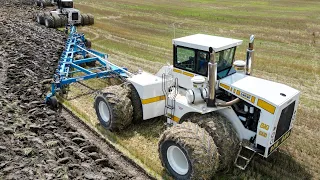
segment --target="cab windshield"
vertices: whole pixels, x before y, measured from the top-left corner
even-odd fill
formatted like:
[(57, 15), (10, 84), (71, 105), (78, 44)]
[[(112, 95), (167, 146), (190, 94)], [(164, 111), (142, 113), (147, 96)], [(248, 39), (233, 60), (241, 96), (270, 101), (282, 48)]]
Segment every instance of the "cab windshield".
[(73, 8), (73, 2), (61, 2), (61, 6), (64, 8)]
[(215, 61), (217, 62), (217, 66), (218, 78), (220, 79), (230, 74), (230, 73), (234, 73), (232, 68), (232, 64), (234, 59), (235, 49), (237, 47), (233, 47), (233, 48), (228, 49), (218, 52), (215, 53)]
[[(181, 69), (197, 74), (205, 76), (209, 75), (208, 74), (208, 64), (210, 60), (210, 53), (208, 52), (203, 51), (184, 47), (179, 46), (173, 49), (175, 50), (174, 55), (175, 53), (174, 60), (174, 66), (180, 69)], [(217, 64), (217, 73), (218, 77), (216, 78), (220, 79), (234, 73), (235, 71), (232, 67), (232, 65), (234, 58), (236, 46), (228, 49), (221, 51), (215, 53), (215, 61)]]

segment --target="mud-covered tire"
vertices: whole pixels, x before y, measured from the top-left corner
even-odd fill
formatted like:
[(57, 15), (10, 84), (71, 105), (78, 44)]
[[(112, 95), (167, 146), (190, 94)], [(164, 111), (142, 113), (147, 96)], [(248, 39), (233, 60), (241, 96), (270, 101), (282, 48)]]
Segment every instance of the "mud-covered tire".
[(101, 91), (95, 98), (94, 106), (96, 113), (101, 125), (105, 128), (112, 131), (119, 131), (123, 129), (129, 125), (132, 121), (132, 116), (133, 110), (131, 102), (129, 98), (129, 88), (125, 86), (115, 85), (117, 86), (110, 86)]
[(61, 19), (59, 15), (52, 13), (52, 15), (54, 22), (54, 28), (58, 28), (62, 27)]
[(64, 15), (59, 15), (59, 16), (61, 20), (61, 26), (63, 27), (67, 25), (68, 23), (68, 18)]
[(37, 15), (36, 20), (38, 24), (43, 25), (44, 25), (45, 21), (45, 17), (44, 13), (40, 13), (38, 14)]
[(131, 91), (130, 95), (131, 94), (130, 98), (132, 103), (133, 109), (133, 118), (132, 122), (135, 124), (137, 124), (143, 121), (143, 112), (141, 100), (139, 95), (136, 89), (132, 84), (128, 84), (129, 87)]
[(45, 21), (45, 26), (48, 28), (54, 28), (54, 20), (52, 16), (46, 16)]
[[(202, 128), (198, 125), (194, 123), (190, 122), (185, 122), (169, 128), (161, 135), (160, 140), (158, 146), (159, 156), (163, 166), (175, 179), (210, 179), (214, 174), (218, 168), (219, 164), (219, 155), (215, 144), (211, 136)], [(186, 164), (180, 166), (177, 164)], [(180, 149), (180, 153), (173, 153), (175, 152), (179, 152)]]
[(89, 25), (89, 18), (87, 14), (82, 14), (83, 23), (81, 24), (84, 26)]
[(92, 14), (88, 14), (87, 17), (88, 15), (89, 25), (93, 25), (94, 23), (94, 16)]
[(230, 122), (223, 116), (216, 112), (214, 112), (209, 114), (203, 115), (194, 115), (190, 117), (189, 117), (187, 121), (196, 122), (201, 127), (205, 129), (210, 135), (213, 139), (218, 148), (219, 155), (219, 171), (226, 170), (227, 170), (232, 166), (235, 159), (240, 146), (239, 147), (240, 141), (235, 130)]
[(51, 1), (49, 0), (39, 0), (39, 4), (41, 5), (38, 5), (42, 8), (46, 8), (48, 6), (52, 6)]
[(39, 7), (40, 5), (40, 1), (39, 0), (35, 0), (34, 3), (34, 5)]

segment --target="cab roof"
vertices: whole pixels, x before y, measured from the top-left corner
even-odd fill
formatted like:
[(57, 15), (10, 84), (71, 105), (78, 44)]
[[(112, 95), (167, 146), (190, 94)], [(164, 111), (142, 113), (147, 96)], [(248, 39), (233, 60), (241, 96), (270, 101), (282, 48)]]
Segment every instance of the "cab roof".
[(179, 38), (175, 39), (172, 41), (174, 45), (187, 47), (200, 50), (207, 51), (209, 52), (210, 47), (212, 48), (214, 52), (218, 52), (222, 50), (229, 49), (229, 48), (241, 45), (243, 41), (235, 39), (227, 38), (216, 36), (201, 34), (194, 34), (196, 35), (192, 35)]

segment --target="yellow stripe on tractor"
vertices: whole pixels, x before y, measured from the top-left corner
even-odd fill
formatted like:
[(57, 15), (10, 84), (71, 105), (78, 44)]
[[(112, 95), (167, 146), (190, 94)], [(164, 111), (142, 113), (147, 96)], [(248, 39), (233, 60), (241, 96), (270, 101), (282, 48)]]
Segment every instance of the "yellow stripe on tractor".
[(259, 99), (258, 100), (257, 105), (263, 109), (271, 113), (272, 114), (276, 113), (275, 112), (275, 108), (276, 110), (275, 106), (272, 105), (263, 100)]
[(141, 99), (142, 104), (148, 104), (156, 102), (163, 100), (165, 100), (165, 96), (163, 95), (164, 96), (159, 96), (151, 98), (145, 99)]

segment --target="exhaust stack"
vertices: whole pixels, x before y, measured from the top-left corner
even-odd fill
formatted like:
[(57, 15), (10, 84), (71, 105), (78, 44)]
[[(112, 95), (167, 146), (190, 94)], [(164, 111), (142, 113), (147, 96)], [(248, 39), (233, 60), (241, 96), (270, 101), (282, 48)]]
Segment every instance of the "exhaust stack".
[(217, 63), (215, 61), (215, 52), (213, 51), (210, 55), (210, 62), (208, 64), (208, 73), (209, 91), (209, 95), (207, 101), (207, 106), (210, 107), (215, 107), (215, 88), (217, 77)]
[(252, 65), (254, 58), (254, 37), (255, 39), (254, 35), (251, 35), (250, 38), (249, 46), (247, 50), (246, 63), (246, 70), (245, 68), (246, 75), (252, 75)]

